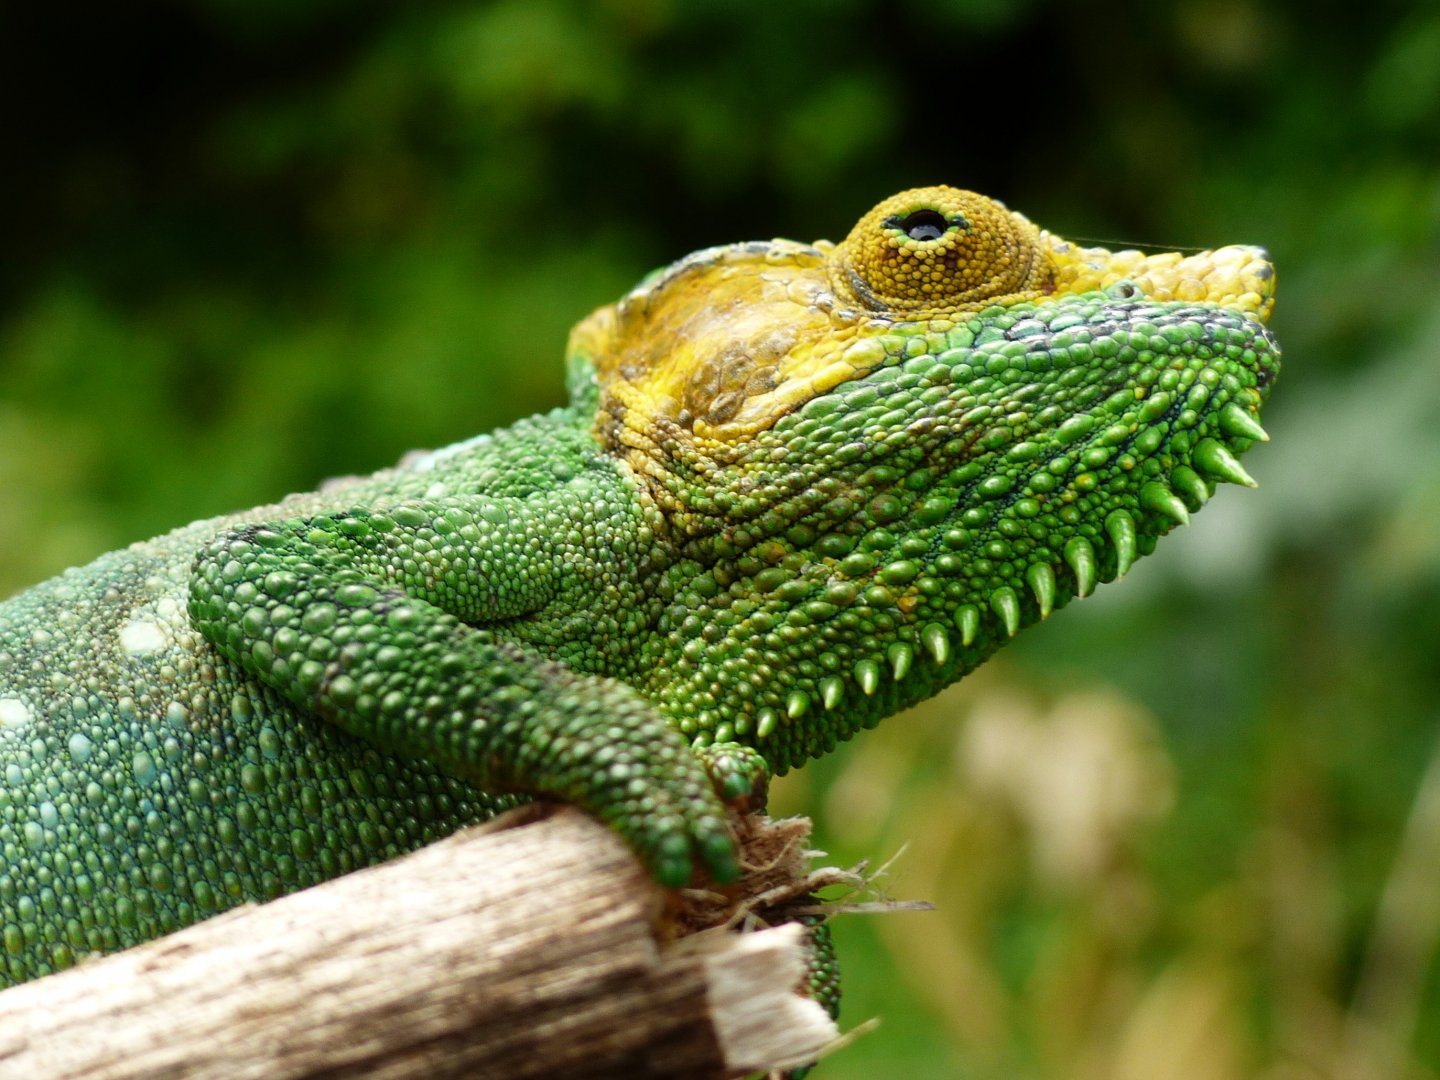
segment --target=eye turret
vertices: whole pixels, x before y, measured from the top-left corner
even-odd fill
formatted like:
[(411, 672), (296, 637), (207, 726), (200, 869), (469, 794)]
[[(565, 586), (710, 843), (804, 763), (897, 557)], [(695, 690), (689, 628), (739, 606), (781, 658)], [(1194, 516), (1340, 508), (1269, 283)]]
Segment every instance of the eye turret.
[(874, 311), (910, 314), (937, 313), (1039, 290), (1045, 260), (1037, 257), (1039, 232), (1028, 220), (1007, 210), (1001, 203), (973, 193), (944, 186), (909, 190), (885, 200), (863, 217), (839, 247), (833, 275), (836, 290)]

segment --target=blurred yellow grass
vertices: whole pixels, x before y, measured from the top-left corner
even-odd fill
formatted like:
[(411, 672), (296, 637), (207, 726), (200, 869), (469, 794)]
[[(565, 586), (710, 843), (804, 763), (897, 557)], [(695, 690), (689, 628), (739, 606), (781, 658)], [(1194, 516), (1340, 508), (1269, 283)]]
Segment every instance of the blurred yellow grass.
[[(842, 963), (851, 937), (875, 936), (896, 979), (881, 998), (880, 1024), (914, 1008), (944, 1028), (951, 1059), (905, 1075), (1095, 1080), (1422, 1080), (1437, 1075), (1408, 1057), (1440, 906), (1440, 757), (1412, 816), (1406, 853), (1396, 865), (1356, 998), (1345, 991), (1342, 892), (1335, 855), (1323, 830), (1293, 831), (1278, 821), (1256, 821), (1224, 860), (1204, 869), (1209, 888), (1194, 897), (1171, 895), (1151, 864), (1177, 801), (1188, 796), (1151, 713), (1102, 682), (1048, 695), (1026, 687), (1021, 672), (1001, 659), (984, 667), (961, 686), (875, 730), (844, 751), (823, 790), (797, 775), (777, 785), (775, 812), (812, 812), (834, 854), (881, 859), (902, 851), (883, 887), (893, 898), (932, 900), (938, 911), (841, 920)], [(861, 1041), (826, 1064), (826, 1075), (838, 1078), (878, 1075)], [(850, 968), (851, 982), (877, 977), (873, 967)]]

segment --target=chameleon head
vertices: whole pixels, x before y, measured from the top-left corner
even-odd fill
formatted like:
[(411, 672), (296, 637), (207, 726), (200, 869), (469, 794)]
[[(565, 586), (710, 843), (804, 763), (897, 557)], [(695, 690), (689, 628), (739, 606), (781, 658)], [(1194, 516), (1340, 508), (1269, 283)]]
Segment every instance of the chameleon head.
[(1241, 244), (1184, 256), (1077, 246), (1038, 228), (994, 199), (945, 186), (902, 191), (865, 214), (842, 243), (801, 244), (781, 239), (701, 250), (649, 276), (617, 304), (602, 308), (574, 329), (569, 351), (583, 381), (597, 381), (603, 408), (599, 430), (606, 444), (644, 474), (659, 477), (671, 464), (656, 447), (657, 435), (718, 460), (733, 458), (758, 434), (800, 409), (871, 373), (912, 357), (923, 343), (954, 347), (939, 336), (993, 308), (1048, 307), (1087, 293), (1101, 293), (1111, 301), (1186, 302), (1228, 309), (1263, 324), (1273, 307), (1274, 271), (1262, 249)]
[(1256, 416), (1278, 367), (1279, 351), (1264, 324), (1273, 304), (1274, 269), (1258, 247), (1234, 246), (1193, 254), (1148, 255), (1072, 245), (984, 196), (942, 186), (902, 192), (869, 211), (841, 244), (776, 241), (703, 250), (662, 271), (576, 328), (571, 354), (598, 390), (597, 434), (635, 472), (695, 558), (672, 571), (674, 600), (662, 626), (682, 658), (658, 693), (700, 738), (744, 738), (782, 769), (958, 678), (1025, 625), (1116, 576), (1210, 497), (1218, 480), (1252, 484), (1237, 457), (1265, 435)]

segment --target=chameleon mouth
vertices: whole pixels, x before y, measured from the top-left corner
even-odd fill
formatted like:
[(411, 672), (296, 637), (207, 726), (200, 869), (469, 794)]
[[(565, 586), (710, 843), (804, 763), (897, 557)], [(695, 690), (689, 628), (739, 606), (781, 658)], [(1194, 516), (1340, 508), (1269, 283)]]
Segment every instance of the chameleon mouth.
[(1052, 296), (1101, 290), (1124, 295), (1123, 286), (1130, 285), (1134, 295), (1154, 302), (1183, 301), (1213, 304), (1244, 313), (1263, 323), (1268, 320), (1274, 305), (1275, 270), (1264, 249), (1253, 245), (1232, 245), (1187, 255), (1174, 252), (1150, 255), (1131, 249), (1116, 251), (1078, 246), (1044, 231), (1039, 239), (1053, 267)]

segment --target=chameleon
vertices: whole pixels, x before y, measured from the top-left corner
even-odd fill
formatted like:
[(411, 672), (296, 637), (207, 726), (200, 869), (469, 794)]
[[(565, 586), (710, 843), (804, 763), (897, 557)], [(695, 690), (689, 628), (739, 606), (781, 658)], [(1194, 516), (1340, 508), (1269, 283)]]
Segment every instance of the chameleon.
[(1254, 486), (1238, 457), (1267, 436), (1258, 418), (1280, 365), (1268, 319), (1274, 303), (1274, 267), (1257, 246), (1152, 255), (1069, 243), (989, 197), (938, 185), (899, 193), (867, 212), (841, 243), (776, 240), (711, 247), (678, 260), (577, 324), (567, 345), (567, 405), (384, 469), (137, 543), (21, 592), (0, 607), (0, 985), (19, 983), (167, 933), (246, 901), (263, 901), (401, 854), (534, 797), (575, 803), (614, 828), (664, 886), (734, 879), (738, 860), (724, 812), (782, 774), (960, 679), (1025, 628), (1120, 576), (1227, 483)]

